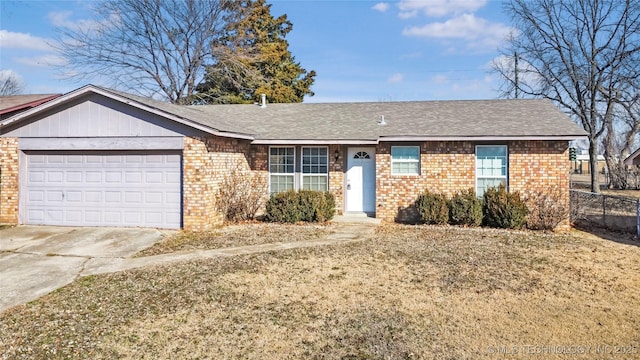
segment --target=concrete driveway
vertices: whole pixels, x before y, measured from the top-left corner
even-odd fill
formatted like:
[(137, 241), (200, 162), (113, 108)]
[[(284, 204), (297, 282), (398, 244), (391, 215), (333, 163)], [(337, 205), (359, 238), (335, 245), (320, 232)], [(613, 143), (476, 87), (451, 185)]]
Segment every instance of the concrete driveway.
[(85, 228), (41, 226), (20, 226), (0, 231), (0, 312), (14, 306), (34, 300), (75, 280), (79, 275), (88, 261), (97, 258), (106, 258), (115, 259), (128, 257), (158, 242), (163, 236), (163, 232), (155, 229), (125, 228)]

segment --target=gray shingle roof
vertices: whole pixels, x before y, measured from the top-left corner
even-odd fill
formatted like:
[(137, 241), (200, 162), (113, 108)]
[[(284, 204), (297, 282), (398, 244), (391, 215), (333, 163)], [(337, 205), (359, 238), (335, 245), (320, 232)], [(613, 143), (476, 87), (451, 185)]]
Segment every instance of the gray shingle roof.
[[(377, 140), (383, 137), (433, 137), (454, 138), (477, 137), (581, 137), (587, 134), (547, 100), (528, 99), (524, 100), (481, 100), (363, 103), (287, 104), (268, 104), (265, 109), (255, 105), (212, 105), (191, 107), (209, 115), (199, 121), (218, 123), (222, 121), (231, 121), (242, 126), (242, 132), (251, 134), (258, 140)], [(385, 118), (386, 126), (378, 125), (381, 115)]]
[[(214, 130), (228, 136), (253, 139), (257, 142), (295, 141), (304, 142), (375, 142), (381, 140), (441, 139), (454, 140), (474, 139), (577, 138), (585, 136), (586, 132), (547, 100), (534, 99), (504, 100), (472, 100), (438, 101), (342, 103), (307, 104), (268, 104), (265, 109), (255, 105), (223, 105), (181, 106), (92, 85), (88, 85), (59, 98), (66, 101), (87, 91), (102, 91), (154, 109), (187, 124), (207, 131)], [(378, 125), (382, 115), (387, 125)], [(11, 117), (5, 123), (13, 121)]]

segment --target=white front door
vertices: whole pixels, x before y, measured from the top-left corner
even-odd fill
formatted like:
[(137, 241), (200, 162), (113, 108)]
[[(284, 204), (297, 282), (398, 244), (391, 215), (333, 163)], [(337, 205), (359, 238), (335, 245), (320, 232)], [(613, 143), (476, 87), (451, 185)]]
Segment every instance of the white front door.
[(375, 213), (375, 148), (368, 147), (364, 148), (358, 147), (359, 148), (348, 148), (348, 156), (346, 178), (347, 183), (346, 188), (346, 212), (358, 212)]

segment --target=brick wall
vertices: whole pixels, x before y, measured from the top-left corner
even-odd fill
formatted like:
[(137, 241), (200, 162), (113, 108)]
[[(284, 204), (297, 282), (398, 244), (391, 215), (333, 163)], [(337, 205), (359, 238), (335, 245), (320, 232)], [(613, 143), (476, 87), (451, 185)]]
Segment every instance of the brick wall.
[(475, 183), (475, 149), (472, 143), (464, 142), (427, 142), (420, 144), (397, 144), (405, 146), (410, 145), (420, 145), (420, 175), (391, 175), (391, 147), (396, 144), (384, 143), (379, 144), (376, 149), (376, 189), (377, 193), (376, 206), (376, 217), (389, 221), (411, 222), (417, 220), (417, 213), (413, 204), (419, 194), (427, 190), (452, 195), (457, 191), (474, 187)]
[[(342, 215), (344, 210), (344, 177), (345, 175), (347, 148), (341, 145), (331, 145), (328, 150), (329, 162), (329, 178), (328, 183), (329, 191), (335, 196), (336, 210), (336, 215)], [(336, 152), (337, 150), (338, 157), (336, 161)]]
[(249, 161), (247, 157), (249, 145), (247, 141), (215, 137), (185, 137), (183, 156), (183, 226), (185, 230), (205, 230), (221, 225), (225, 219), (216, 206), (218, 192), (225, 176), (234, 170), (249, 171)]
[[(450, 196), (459, 191), (475, 187), (475, 142), (426, 142), (419, 144), (397, 144), (401, 145), (420, 145), (421, 159), (420, 175), (391, 175), (391, 146), (396, 144), (382, 143), (376, 147), (376, 184), (377, 194), (376, 205), (377, 209), (376, 216), (386, 221), (411, 222), (417, 220), (417, 213), (413, 204), (419, 194), (427, 189), (433, 192), (444, 193)], [(566, 200), (568, 205), (569, 174), (568, 147), (567, 141), (507, 141), (509, 156), (509, 185), (511, 191), (520, 191), (523, 195), (540, 190), (544, 191), (555, 188), (566, 190)]]
[(19, 172), (19, 157), (18, 142), (17, 138), (0, 138), (0, 223), (9, 224), (18, 224), (19, 194), (19, 184), (18, 180)]
[[(525, 197), (535, 192), (548, 192), (558, 190), (562, 199), (558, 199), (565, 207), (569, 209), (570, 165), (567, 141), (511, 141), (509, 145), (509, 191), (518, 191)], [(568, 218), (556, 228), (562, 230), (570, 227)]]

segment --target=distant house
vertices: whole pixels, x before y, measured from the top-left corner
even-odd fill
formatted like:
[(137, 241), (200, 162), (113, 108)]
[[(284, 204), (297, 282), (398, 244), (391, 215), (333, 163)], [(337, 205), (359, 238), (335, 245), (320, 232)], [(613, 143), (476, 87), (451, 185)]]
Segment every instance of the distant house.
[(472, 188), (480, 195), (489, 187), (504, 183), (510, 190), (526, 193), (551, 189), (568, 190), (564, 201), (568, 201), (570, 162), (568, 158), (568, 142), (587, 134), (547, 100), (503, 100), (354, 103), (178, 106), (99, 87), (88, 85), (6, 119), (0, 121), (0, 167), (2, 174), (0, 188), (0, 222), (12, 223), (96, 226), (139, 226), (169, 228), (206, 229), (221, 223), (223, 219), (216, 207), (216, 198), (222, 179), (239, 163), (246, 170), (265, 177), (270, 187), (265, 194), (294, 189), (324, 190), (336, 194), (338, 213), (365, 213), (387, 221), (411, 221), (416, 215), (412, 205), (418, 195), (426, 189), (449, 194)]
[[(573, 173), (582, 174), (591, 174), (590, 167), (591, 169), (590, 162), (590, 158), (587, 150), (585, 153), (577, 154), (576, 158), (577, 159), (571, 162), (571, 169)], [(603, 155), (597, 155), (597, 172), (604, 173), (606, 167), (606, 163), (605, 159)]]
[(627, 165), (631, 166), (632, 165), (640, 165), (640, 148), (639, 148), (631, 154), (624, 160), (624, 164)]
[(23, 111), (30, 109), (62, 95), (63, 94), (36, 94), (34, 95), (22, 95), (0, 96), (0, 120), (8, 118)]

